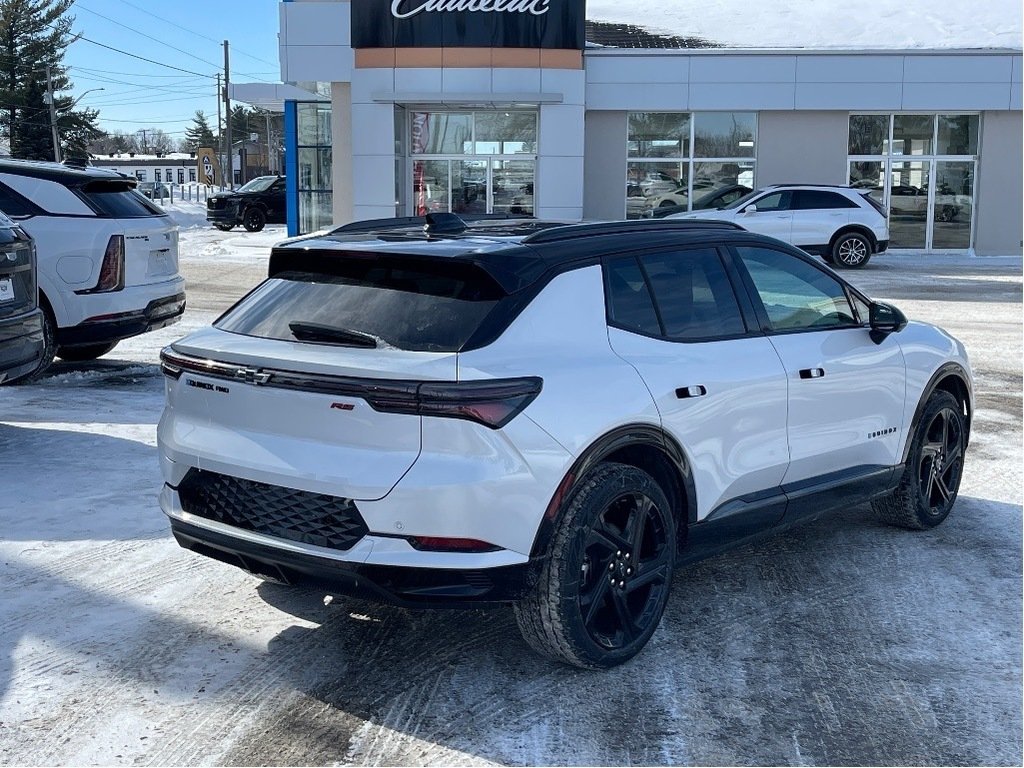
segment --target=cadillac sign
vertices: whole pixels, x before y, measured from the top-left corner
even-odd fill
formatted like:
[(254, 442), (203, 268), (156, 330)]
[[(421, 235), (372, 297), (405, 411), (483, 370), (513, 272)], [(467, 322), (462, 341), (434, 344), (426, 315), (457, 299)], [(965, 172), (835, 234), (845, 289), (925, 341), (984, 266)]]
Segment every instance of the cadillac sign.
[(352, 0), (352, 44), (353, 48), (456, 47), (582, 49), (584, 45), (585, 0)]

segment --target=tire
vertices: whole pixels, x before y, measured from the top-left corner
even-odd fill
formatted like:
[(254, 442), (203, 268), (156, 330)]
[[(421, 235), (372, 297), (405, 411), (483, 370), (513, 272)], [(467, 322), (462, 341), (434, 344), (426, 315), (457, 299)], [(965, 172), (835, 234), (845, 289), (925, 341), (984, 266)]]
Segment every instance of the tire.
[(903, 477), (897, 490), (890, 495), (873, 501), (872, 506), (879, 518), (888, 523), (900, 527), (918, 530), (930, 529), (942, 523), (949, 514), (956, 499), (962, 476), (965, 449), (966, 423), (960, 403), (949, 392), (937, 391), (929, 398), (914, 435)]
[(249, 232), (258, 232), (265, 228), (266, 222), (266, 214), (261, 208), (255, 207), (250, 207), (244, 212), (242, 222), (245, 229)]
[(56, 355), (65, 361), (72, 362), (78, 362), (94, 360), (106, 354), (112, 350), (117, 346), (117, 342), (69, 347), (58, 347), (56, 351)]
[(830, 265), (835, 266), (835, 261), (831, 251), (830, 252), (825, 253), (821, 256), (824, 261)]
[(854, 232), (849, 232), (839, 236), (834, 243), (831, 252), (832, 262), (836, 267), (853, 269), (862, 268), (867, 264), (871, 257), (873, 247), (864, 235)]
[(230, 231), (234, 228), (235, 224), (216, 224), (214, 225), (218, 230), (226, 232)]
[(43, 352), (38, 365), (31, 373), (6, 383), (19, 383), (24, 384), (33, 382), (43, 375), (53, 362), (57, 350), (56, 337), (56, 322), (48, 303), (40, 295), (40, 308), (43, 312), (43, 329), (44, 343)]
[(659, 625), (668, 598), (676, 554), (676, 520), (663, 491), (649, 474), (626, 464), (607, 463), (599, 465), (586, 476), (577, 491), (563, 504), (552, 543), (533, 594), (513, 606), (517, 622), (525, 641), (539, 653), (557, 661), (583, 668), (609, 668), (629, 660), (642, 650)]

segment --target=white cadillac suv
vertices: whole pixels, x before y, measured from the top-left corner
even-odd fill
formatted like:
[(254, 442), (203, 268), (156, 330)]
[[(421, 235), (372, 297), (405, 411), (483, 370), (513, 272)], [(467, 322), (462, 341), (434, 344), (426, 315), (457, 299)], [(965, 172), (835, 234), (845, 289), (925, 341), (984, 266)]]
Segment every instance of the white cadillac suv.
[(91, 360), (109, 352), (120, 340), (177, 322), (185, 309), (184, 279), (178, 272), (178, 229), (163, 210), (134, 190), (136, 181), (106, 170), (74, 167), (55, 163), (0, 159), (0, 209), (18, 223), (35, 241), (38, 258), (39, 306), (43, 313), (44, 351), (34, 375), (42, 374), (56, 355), (68, 361)]
[(620, 222), (569, 226), (522, 220), (467, 223), (452, 214), (435, 214), (425, 228), (397, 220), (359, 224), (275, 247), (267, 279), (208, 328), (177, 341), (161, 353), (168, 401), (157, 432), (164, 485), (159, 501), (181, 546), (278, 581), (410, 606), (513, 604), (523, 635), (541, 653), (583, 667), (608, 667), (633, 657), (653, 635), (665, 607), (675, 566), (831, 509), (871, 500), (883, 518), (907, 528), (930, 529), (950, 514), (960, 484), (973, 407), (971, 370), (962, 344), (935, 326), (909, 321), (891, 305), (871, 301), (815, 259), (792, 247), (721, 222)]
[(866, 266), (872, 255), (884, 252), (889, 245), (889, 229), (884, 207), (869, 195), (870, 191), (842, 187), (802, 185), (775, 185), (754, 191), (718, 209), (676, 214), (666, 217), (677, 219), (706, 219), (732, 222), (749, 231), (775, 238), (794, 245), (809, 253), (820, 255), (829, 263), (839, 268), (860, 268)]

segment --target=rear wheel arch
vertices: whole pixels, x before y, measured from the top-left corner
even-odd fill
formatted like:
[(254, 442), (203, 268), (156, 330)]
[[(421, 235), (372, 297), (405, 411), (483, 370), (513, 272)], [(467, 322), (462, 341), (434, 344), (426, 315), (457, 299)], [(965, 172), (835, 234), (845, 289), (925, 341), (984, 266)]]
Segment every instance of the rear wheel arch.
[(650, 474), (662, 489), (676, 514), (678, 546), (684, 546), (688, 525), (696, 522), (696, 492), (691, 469), (681, 445), (661, 428), (650, 424), (636, 424), (620, 427), (599, 437), (578, 457), (559, 485), (550, 501), (537, 533), (531, 553), (534, 558), (547, 553), (561, 509), (591, 469), (602, 463), (609, 462), (636, 467)]
[(877, 235), (868, 227), (858, 224), (848, 224), (837, 230), (830, 239), (828, 249), (831, 252), (837, 241), (842, 237), (848, 234), (859, 234), (867, 238), (873, 252), (877, 251), (878, 245)]

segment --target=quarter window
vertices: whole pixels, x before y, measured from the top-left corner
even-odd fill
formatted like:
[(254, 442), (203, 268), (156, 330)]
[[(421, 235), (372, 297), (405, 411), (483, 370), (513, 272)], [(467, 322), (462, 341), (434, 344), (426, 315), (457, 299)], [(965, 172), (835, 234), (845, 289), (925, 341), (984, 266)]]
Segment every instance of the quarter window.
[(740, 246), (736, 249), (766, 310), (772, 329), (777, 331), (812, 330), (855, 326), (857, 322), (843, 285), (825, 272), (795, 256), (769, 248)]
[(613, 259), (607, 266), (608, 283), (609, 317), (614, 324), (623, 328), (654, 336), (661, 335), (661, 327), (647, 283), (636, 259), (632, 257)]

